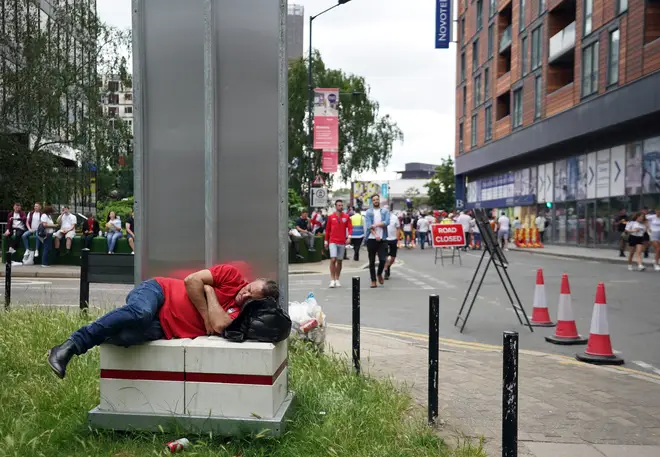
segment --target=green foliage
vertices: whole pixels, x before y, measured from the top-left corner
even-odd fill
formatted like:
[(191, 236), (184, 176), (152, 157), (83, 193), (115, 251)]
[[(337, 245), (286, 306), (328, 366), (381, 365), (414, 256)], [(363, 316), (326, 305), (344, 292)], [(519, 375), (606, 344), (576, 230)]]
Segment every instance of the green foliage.
[[(314, 87), (339, 88), (340, 92), (339, 117), (339, 160), (341, 179), (347, 181), (355, 175), (371, 170), (375, 171), (388, 163), (391, 156), (394, 143), (403, 141), (403, 133), (388, 114), (380, 115), (378, 102), (370, 97), (370, 89), (363, 77), (327, 68), (317, 50), (313, 58), (313, 69)], [(317, 151), (312, 161), (308, 148), (307, 116), (308, 96), (308, 62), (303, 59), (291, 61), (289, 68), (289, 187), (300, 191), (307, 199), (307, 191), (312, 169), (321, 170), (321, 152)], [(325, 175), (326, 183), (332, 186), (332, 176)]]
[(436, 168), (436, 172), (430, 182), (425, 185), (428, 189), (429, 205), (435, 209), (446, 210), (452, 210), (455, 205), (455, 186), (454, 165), (452, 157), (442, 159), (441, 165)]
[(186, 453), (200, 457), (308, 457), (312, 455), (394, 457), (475, 457), (482, 456), (481, 450), (476, 448), (450, 450), (425, 422), (422, 411), (413, 404), (409, 396), (399, 393), (392, 384), (353, 374), (348, 360), (334, 356), (327, 356), (308, 349), (298, 341), (291, 341), (289, 352), (290, 389), (296, 392), (296, 401), (284, 435), (278, 438), (270, 438), (262, 434), (242, 439), (224, 439), (208, 435), (198, 436), (180, 433), (120, 433), (91, 431), (86, 425), (86, 413), (99, 404), (99, 350), (93, 350), (71, 361), (65, 381), (56, 380), (45, 360), (47, 348), (62, 342), (72, 331), (89, 322), (90, 318), (76, 313), (22, 308), (0, 314), (0, 365), (3, 371), (0, 384), (0, 457), (50, 456), (88, 457), (125, 456), (165, 456), (165, 442), (187, 435), (193, 446)]
[(411, 199), (413, 204), (413, 208), (419, 208), (422, 203), (423, 203), (425, 199), (419, 195), (421, 194), (420, 190), (415, 187), (410, 187), (403, 192), (406, 199)]
[(134, 197), (130, 197), (122, 200), (112, 200), (100, 202), (97, 202), (97, 216), (100, 221), (105, 221), (110, 211), (114, 211), (123, 221), (129, 216), (131, 211), (133, 211), (134, 203)]
[(289, 219), (288, 223), (289, 229), (295, 228), (295, 221), (306, 207), (305, 203), (300, 196), (298, 192), (291, 188), (288, 188), (288, 211)]

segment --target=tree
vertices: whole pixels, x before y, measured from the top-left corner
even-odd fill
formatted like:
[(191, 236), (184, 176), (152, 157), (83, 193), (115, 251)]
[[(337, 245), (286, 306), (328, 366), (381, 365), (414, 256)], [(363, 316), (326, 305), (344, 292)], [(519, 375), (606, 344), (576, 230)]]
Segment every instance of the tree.
[(423, 198), (419, 196), (421, 193), (419, 189), (412, 186), (404, 191), (404, 197), (411, 200), (413, 208), (418, 208), (422, 204)]
[[(339, 160), (341, 179), (348, 182), (353, 176), (370, 170), (374, 171), (387, 164), (391, 156), (394, 143), (403, 141), (403, 133), (388, 114), (380, 115), (378, 102), (370, 98), (370, 89), (363, 77), (327, 68), (321, 58), (320, 53), (316, 51), (313, 58), (314, 87), (340, 88), (339, 117)], [(308, 147), (307, 114), (308, 98), (308, 62), (302, 58), (289, 63), (289, 186), (307, 198), (312, 169), (321, 170), (321, 154), (318, 150), (311, 159)], [(332, 176), (324, 176), (327, 184), (332, 185)]]
[(429, 182), (424, 185), (428, 188), (429, 205), (434, 208), (445, 210), (450, 210), (454, 208), (455, 204), (455, 188), (454, 165), (452, 157), (442, 159), (441, 165), (436, 168), (435, 174)]
[[(3, 51), (5, 63), (1, 70), (4, 102), (0, 108), (0, 135), (2, 139), (0, 153), (0, 177), (3, 181), (3, 203), (6, 207), (6, 199), (27, 202), (45, 199), (58, 203), (67, 203), (72, 196), (89, 197), (91, 169), (102, 170), (117, 166), (120, 156), (127, 154), (131, 147), (129, 129), (121, 123), (112, 123), (102, 109), (98, 72), (127, 75), (126, 64), (131, 42), (130, 33), (104, 25), (89, 7), (89, 2), (73, 2), (65, 0), (51, 0), (52, 10), (48, 16), (38, 8), (39, 3), (31, 1), (8, 2), (4, 16), (15, 19), (6, 22), (7, 31), (0, 36), (0, 47)], [(77, 155), (66, 162), (58, 155), (75, 150)]]

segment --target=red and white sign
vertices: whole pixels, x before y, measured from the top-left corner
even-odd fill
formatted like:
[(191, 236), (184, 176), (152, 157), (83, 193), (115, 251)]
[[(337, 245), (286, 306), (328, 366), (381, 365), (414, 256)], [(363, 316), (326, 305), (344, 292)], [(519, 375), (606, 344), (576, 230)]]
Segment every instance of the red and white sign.
[(322, 154), (322, 172), (327, 173), (336, 173), (338, 170), (338, 150), (324, 150)]
[(431, 233), (432, 237), (431, 241), (433, 248), (456, 247), (462, 247), (466, 245), (465, 236), (463, 228), (461, 224), (431, 224)]
[(339, 146), (338, 115), (339, 89), (317, 88), (314, 91), (314, 135), (313, 148), (324, 150), (332, 149), (337, 150)]

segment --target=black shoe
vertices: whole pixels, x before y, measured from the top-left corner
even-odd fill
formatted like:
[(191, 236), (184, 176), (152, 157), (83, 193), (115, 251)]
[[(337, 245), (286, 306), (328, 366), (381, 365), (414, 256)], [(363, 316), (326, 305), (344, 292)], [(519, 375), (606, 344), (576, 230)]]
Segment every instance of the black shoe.
[(619, 257), (625, 257), (625, 255), (623, 251), (620, 251)]
[(71, 339), (67, 339), (65, 342), (48, 350), (48, 362), (53, 371), (60, 379), (64, 379), (66, 372), (66, 368), (73, 355), (77, 355), (77, 349), (74, 343)]
[(385, 280), (389, 280), (390, 278), (390, 272), (389, 267), (385, 272), (384, 280), (385, 278)]

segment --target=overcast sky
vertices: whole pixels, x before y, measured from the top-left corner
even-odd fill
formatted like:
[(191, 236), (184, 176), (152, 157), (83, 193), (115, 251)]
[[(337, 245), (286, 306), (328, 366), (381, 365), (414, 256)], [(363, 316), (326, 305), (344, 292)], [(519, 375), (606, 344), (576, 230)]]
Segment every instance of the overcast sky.
[[(371, 87), (371, 96), (381, 104), (381, 114), (390, 114), (404, 132), (406, 142), (395, 146), (392, 158), (385, 171), (361, 175), (359, 179), (391, 179), (395, 177), (390, 171), (401, 170), (406, 162), (439, 163), (441, 158), (453, 155), (454, 149), (455, 63), (455, 44), (447, 50), (434, 50), (435, 0), (354, 0), (329, 12), (314, 21), (313, 45), (320, 51), (327, 66), (363, 76)], [(131, 0), (97, 0), (100, 18), (111, 25), (127, 28), (131, 26)], [(293, 2), (304, 6), (307, 25), (309, 14), (317, 14), (335, 3), (335, 0), (298, 0)], [(308, 30), (305, 26), (305, 49), (308, 49)]]

